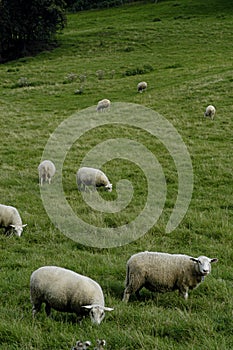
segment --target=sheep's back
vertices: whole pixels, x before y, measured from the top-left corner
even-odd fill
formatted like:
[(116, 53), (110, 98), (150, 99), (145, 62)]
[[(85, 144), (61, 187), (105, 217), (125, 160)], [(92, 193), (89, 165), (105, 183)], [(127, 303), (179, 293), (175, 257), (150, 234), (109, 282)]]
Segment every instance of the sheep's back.
[(83, 167), (79, 169), (77, 173), (77, 179), (82, 183), (89, 184), (91, 185), (95, 183), (95, 179), (97, 175), (97, 169), (85, 167)]
[(41, 162), (38, 167), (38, 170), (41, 176), (45, 174), (50, 174), (50, 176), (53, 176), (55, 174), (56, 170), (55, 166), (52, 162), (48, 160), (45, 160)]
[(109, 181), (107, 177), (102, 171), (98, 170), (97, 176), (96, 179), (96, 185), (103, 185), (105, 186), (109, 184)]
[(77, 171), (77, 181), (83, 183), (87, 185), (97, 185), (97, 186), (102, 184), (106, 185), (108, 182), (108, 180), (106, 176), (101, 170), (93, 168), (83, 167)]
[(186, 279), (187, 271), (191, 269), (193, 264), (190, 260), (188, 256), (184, 255), (176, 255), (164, 253), (148, 252), (143, 252), (135, 255), (131, 257), (129, 261), (129, 265), (131, 273), (137, 274), (145, 277), (146, 282), (148, 289), (153, 289), (153, 286), (157, 288), (162, 290), (164, 285), (169, 289), (174, 289), (174, 285), (181, 283)]
[(37, 299), (43, 302), (47, 302), (55, 309), (59, 311), (72, 311), (79, 312), (82, 305), (86, 305), (94, 303), (101, 305), (104, 305), (104, 301), (102, 289), (100, 287), (97, 282), (85, 276), (80, 275), (70, 270), (53, 266), (49, 267), (42, 267), (32, 273), (31, 280), (31, 297), (32, 301)]
[(22, 225), (22, 221), (18, 211), (15, 207), (9, 206), (4, 205), (0, 204), (0, 226), (4, 226), (7, 227), (11, 225), (11, 224), (18, 225)]

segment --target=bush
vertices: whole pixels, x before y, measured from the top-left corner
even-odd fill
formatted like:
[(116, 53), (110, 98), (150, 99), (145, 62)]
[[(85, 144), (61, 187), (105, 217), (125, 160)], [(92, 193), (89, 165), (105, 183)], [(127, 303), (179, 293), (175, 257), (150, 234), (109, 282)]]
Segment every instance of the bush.
[(131, 76), (145, 74), (150, 72), (154, 70), (154, 68), (150, 65), (144, 65), (143, 67), (139, 67), (128, 69), (125, 71), (123, 75), (126, 76)]

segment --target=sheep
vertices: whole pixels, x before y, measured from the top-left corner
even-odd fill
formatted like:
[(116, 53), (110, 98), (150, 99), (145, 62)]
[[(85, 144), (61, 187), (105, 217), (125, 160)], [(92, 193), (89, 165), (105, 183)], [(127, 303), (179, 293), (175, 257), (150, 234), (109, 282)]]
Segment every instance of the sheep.
[(139, 82), (137, 86), (137, 91), (141, 93), (147, 89), (147, 82), (141, 81), (143, 82)]
[(86, 190), (86, 186), (91, 186), (94, 188), (104, 186), (104, 188), (109, 192), (113, 191), (112, 190), (112, 185), (109, 181), (107, 177), (101, 170), (89, 167), (81, 167), (77, 172), (77, 176), (76, 178), (79, 191)]
[(130, 295), (135, 293), (138, 298), (139, 294), (139, 291), (144, 287), (153, 292), (164, 292), (178, 290), (180, 295), (186, 300), (188, 299), (188, 291), (198, 286), (211, 271), (211, 263), (218, 262), (217, 258), (211, 259), (205, 256), (199, 256), (197, 259), (190, 256), (179, 254), (172, 254), (156, 252), (151, 252), (145, 251), (134, 255), (127, 261), (126, 286), (124, 292), (123, 301), (128, 302)]
[(102, 99), (104, 100), (100, 100), (97, 105), (96, 110), (97, 112), (105, 110), (110, 107), (111, 103), (112, 102), (108, 99)]
[(104, 307), (104, 297), (103, 292), (99, 284), (90, 278), (79, 274), (71, 270), (55, 266), (43, 266), (34, 271), (31, 275), (30, 282), (30, 293), (33, 317), (35, 317), (36, 313), (40, 311), (42, 303), (45, 303), (45, 310), (48, 317), (51, 313), (51, 309), (64, 312), (73, 312), (82, 317), (88, 311), (92, 322), (99, 325), (105, 316), (105, 311), (112, 311), (114, 308)]
[(39, 182), (41, 186), (46, 182), (47, 182), (50, 184), (51, 184), (51, 180), (54, 175), (56, 171), (56, 170), (55, 166), (53, 162), (49, 160), (45, 160), (41, 162), (38, 167), (39, 178)]
[(76, 342), (76, 346), (71, 348), (73, 349), (71, 350), (85, 350), (92, 344), (90, 343), (92, 342), (88, 341), (83, 342), (79, 340)]
[(23, 231), (23, 228), (27, 226), (27, 224), (22, 224), (22, 221), (20, 215), (18, 211), (15, 207), (6, 205), (0, 204), (0, 227), (6, 228), (5, 229), (5, 233), (9, 233), (7, 232), (10, 231), (11, 228), (13, 228), (16, 235), (16, 236), (20, 237)]
[(204, 112), (204, 117), (210, 117), (213, 121), (216, 111), (215, 107), (213, 105), (209, 105), (206, 109), (205, 114)]

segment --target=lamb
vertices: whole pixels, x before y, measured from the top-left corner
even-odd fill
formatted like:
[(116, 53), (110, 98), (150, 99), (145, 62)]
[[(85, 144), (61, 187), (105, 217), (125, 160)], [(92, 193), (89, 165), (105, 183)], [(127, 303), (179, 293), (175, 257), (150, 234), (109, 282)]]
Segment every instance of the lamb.
[(20, 215), (18, 211), (15, 207), (6, 205), (0, 204), (0, 227), (1, 227), (5, 228), (5, 232), (6, 234), (13, 228), (16, 235), (16, 236), (20, 237), (23, 231), (23, 228), (27, 226), (27, 224), (24, 224), (23, 226), (22, 221)]
[(83, 167), (78, 170), (76, 179), (77, 181), (78, 188), (80, 191), (85, 190), (86, 190), (86, 186), (91, 186), (94, 188), (104, 186), (105, 189), (110, 192), (112, 191), (112, 185), (109, 181), (107, 177), (101, 170), (89, 167)]
[(143, 82), (139, 82), (137, 86), (137, 91), (141, 93), (147, 89), (147, 82), (141, 81)]
[(88, 349), (89, 346), (91, 346), (91, 342), (89, 341), (87, 341), (83, 342), (79, 340), (76, 342), (76, 346), (71, 348), (73, 349), (71, 350), (84, 350)]
[(100, 100), (97, 105), (96, 110), (97, 112), (105, 110), (110, 107), (111, 103), (112, 102), (108, 99), (102, 99), (104, 100)]
[(200, 256), (196, 258), (190, 256), (179, 254), (172, 254), (156, 252), (151, 252), (145, 251), (134, 255), (127, 261), (126, 287), (124, 292), (123, 301), (128, 302), (130, 295), (136, 293), (137, 298), (139, 295), (139, 291), (144, 287), (153, 292), (165, 292), (179, 290), (179, 294), (186, 300), (188, 299), (188, 291), (198, 286), (211, 271), (211, 263), (217, 262), (218, 258), (213, 258), (211, 259), (205, 256)]
[(45, 309), (47, 316), (49, 316), (52, 308), (58, 311), (65, 312), (73, 312), (82, 317), (88, 311), (92, 322), (99, 325), (105, 316), (105, 311), (112, 311), (114, 308), (104, 307), (104, 297), (103, 292), (99, 284), (90, 278), (79, 274), (71, 270), (55, 266), (43, 266), (33, 272), (30, 279), (30, 292), (33, 316), (40, 310), (42, 303), (45, 303)]
[(204, 112), (204, 117), (210, 117), (213, 121), (216, 111), (215, 107), (213, 105), (209, 105), (206, 109), (205, 114)]
[(54, 175), (56, 171), (56, 170), (55, 166), (53, 162), (49, 160), (45, 160), (41, 162), (38, 167), (39, 178), (39, 182), (41, 186), (46, 182), (47, 182), (50, 184), (51, 184), (51, 180)]

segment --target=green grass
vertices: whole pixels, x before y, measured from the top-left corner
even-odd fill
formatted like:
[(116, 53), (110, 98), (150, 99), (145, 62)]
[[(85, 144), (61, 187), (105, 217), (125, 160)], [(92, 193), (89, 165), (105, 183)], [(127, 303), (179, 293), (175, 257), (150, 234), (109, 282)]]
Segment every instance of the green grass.
[[(98, 337), (107, 339), (107, 349), (175, 349), (230, 350), (233, 346), (232, 330), (233, 240), (232, 134), (233, 126), (232, 111), (232, 30), (233, 14), (231, 1), (178, 0), (144, 4), (133, 4), (114, 9), (84, 12), (68, 16), (68, 27), (59, 35), (60, 47), (51, 52), (44, 52), (36, 57), (28, 57), (0, 66), (0, 108), (1, 112), (0, 131), (0, 193), (1, 203), (17, 206), (27, 227), (21, 238), (0, 235), (0, 316), (0, 350), (23, 350), (71, 349), (78, 339), (95, 341)], [(152, 109), (165, 117), (181, 135), (191, 156), (194, 175), (194, 188), (190, 205), (184, 219), (172, 233), (166, 233), (165, 228), (176, 199), (178, 186), (177, 170), (171, 156), (163, 144), (143, 130), (127, 126), (101, 127), (91, 130), (75, 142), (67, 154), (63, 169), (63, 185), (66, 198), (73, 209), (86, 222), (102, 227), (115, 227), (136, 218), (146, 200), (147, 190), (145, 176), (135, 163), (122, 159), (115, 159), (102, 166), (115, 186), (112, 193), (100, 192), (105, 200), (117, 200), (115, 185), (122, 178), (132, 181), (135, 195), (124, 211), (115, 214), (101, 213), (88, 207), (77, 190), (75, 180), (76, 171), (87, 152), (104, 140), (119, 137), (132, 138), (143, 144), (155, 154), (163, 169), (167, 184), (167, 195), (164, 210), (156, 225), (145, 235), (129, 244), (118, 247), (100, 249), (83, 245), (70, 239), (57, 229), (46, 213), (41, 200), (37, 170), (45, 146), (50, 136), (60, 123), (75, 113), (94, 105), (102, 98), (108, 98), (113, 102), (136, 103)], [(126, 262), (131, 255), (142, 250), (164, 251), (218, 257), (219, 262), (213, 266), (212, 274), (195, 290), (191, 291), (187, 304), (176, 293), (156, 294), (143, 290), (139, 302), (133, 296), (127, 306), (121, 302), (124, 286)], [(44, 310), (32, 321), (29, 288), (29, 281), (32, 271), (43, 265), (56, 265), (66, 267), (96, 279), (104, 290), (107, 306), (114, 307), (99, 327), (93, 326), (88, 318), (78, 324), (74, 315), (53, 311), (51, 319), (46, 317)], [(214, 121), (202, 117), (207, 104), (214, 104), (218, 110)], [(136, 92), (137, 83), (142, 80), (148, 81), (148, 90), (141, 95)], [(74, 93), (82, 87), (83, 94)], [(52, 186), (57, 182), (56, 176)]]

